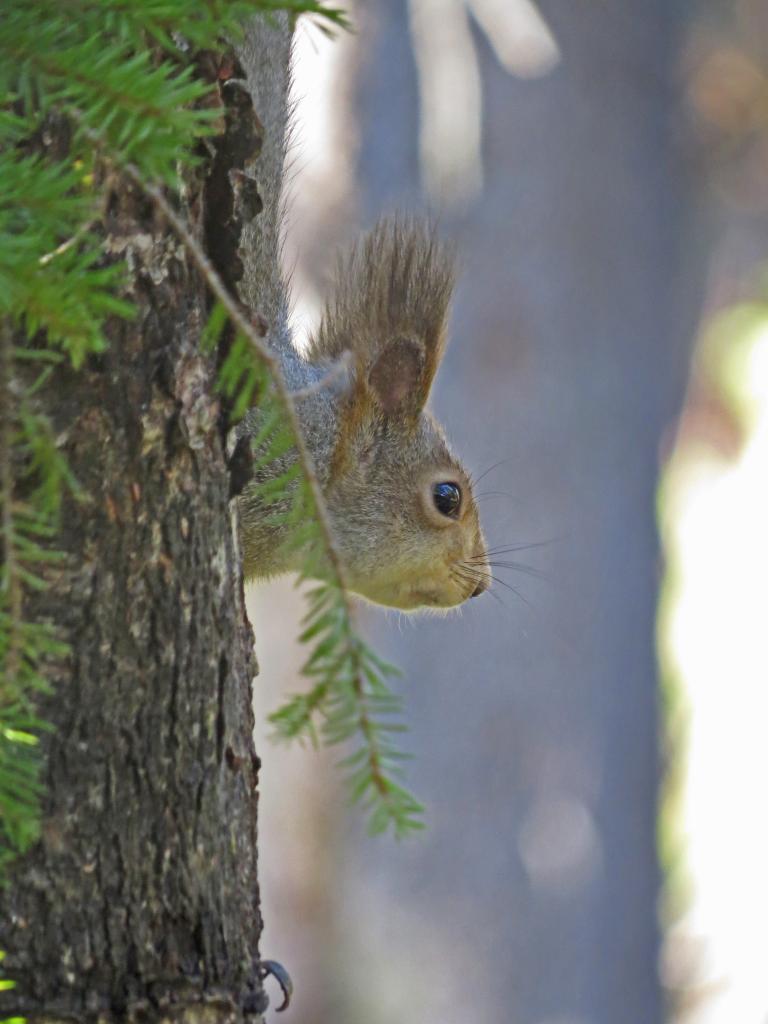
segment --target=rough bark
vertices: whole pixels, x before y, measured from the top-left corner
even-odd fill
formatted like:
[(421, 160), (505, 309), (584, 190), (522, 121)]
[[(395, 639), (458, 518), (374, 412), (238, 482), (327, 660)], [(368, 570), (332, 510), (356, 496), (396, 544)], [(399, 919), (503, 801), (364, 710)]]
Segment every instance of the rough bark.
[[(0, 993), (0, 1015), (18, 1012), (34, 1020), (258, 1020), (266, 1005), (258, 970), (258, 942), (261, 929), (257, 875), (257, 760), (252, 738), (251, 682), (257, 671), (243, 601), (239, 555), (232, 515), (232, 472), (226, 456), (227, 416), (215, 393), (216, 362), (200, 353), (199, 334), (208, 309), (204, 283), (151, 201), (123, 178), (113, 178), (104, 224), (107, 251), (125, 257), (129, 270), (128, 291), (138, 311), (135, 321), (109, 324), (110, 349), (79, 372), (62, 370), (40, 396), (85, 496), (82, 501), (67, 500), (57, 546), (67, 557), (50, 577), (50, 590), (28, 602), (26, 617), (45, 617), (56, 624), (71, 653), (50, 671), (54, 691), (41, 710), (55, 728), (46, 742), (44, 823), (40, 843), (15, 866), (10, 884), (0, 895), (0, 947), (6, 951), (4, 974), (18, 982), (14, 990)], [(224, 129), (185, 196), (188, 215), (226, 283), (233, 288), (243, 271), (237, 252), (245, 216), (258, 217), (261, 203), (235, 202), (233, 183), (262, 147), (263, 124), (244, 89), (221, 86)], [(239, 77), (235, 56), (208, 54), (199, 65), (211, 78)], [(269, 29), (284, 39), (287, 60), (287, 25)]]

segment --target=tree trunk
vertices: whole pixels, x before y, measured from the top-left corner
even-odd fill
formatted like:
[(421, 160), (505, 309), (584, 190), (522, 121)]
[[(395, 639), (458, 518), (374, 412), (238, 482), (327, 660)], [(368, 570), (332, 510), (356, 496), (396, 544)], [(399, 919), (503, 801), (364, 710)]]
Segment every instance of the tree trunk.
[[(0, 994), (0, 1013), (22, 1014), (31, 1019), (258, 1020), (266, 1005), (259, 972), (258, 945), (261, 928), (257, 874), (257, 783), (259, 763), (252, 741), (251, 682), (257, 670), (244, 605), (232, 499), (233, 477), (226, 453), (227, 413), (215, 392), (215, 360), (200, 353), (199, 336), (207, 315), (206, 287), (156, 206), (123, 177), (112, 180), (103, 224), (107, 251), (128, 261), (128, 292), (138, 311), (134, 321), (109, 324), (110, 349), (78, 372), (59, 370), (39, 397), (84, 494), (67, 502), (56, 546), (67, 555), (49, 574), (50, 588), (24, 608), (28, 619), (43, 617), (55, 623), (71, 652), (49, 672), (54, 689), (40, 710), (55, 727), (46, 741), (44, 819), (40, 843), (13, 868), (10, 884), (0, 895), (0, 947), (6, 951), (4, 972), (17, 986)], [(274, 66), (261, 84), (261, 100), (279, 113), (265, 120), (244, 88), (221, 86), (223, 129), (186, 192), (186, 214), (225, 281), (233, 287), (244, 271), (238, 252), (244, 220), (262, 205), (236, 203), (232, 183), (256, 153), (255, 174), (280, 151), (289, 37), (286, 20), (252, 26), (250, 37), (268, 35)], [(243, 76), (234, 56), (206, 54), (198, 65), (212, 80)], [(275, 249), (264, 245), (249, 271), (263, 281), (277, 281)], [(277, 210), (278, 172), (259, 179), (265, 210)], [(50, 144), (61, 144), (62, 125)]]

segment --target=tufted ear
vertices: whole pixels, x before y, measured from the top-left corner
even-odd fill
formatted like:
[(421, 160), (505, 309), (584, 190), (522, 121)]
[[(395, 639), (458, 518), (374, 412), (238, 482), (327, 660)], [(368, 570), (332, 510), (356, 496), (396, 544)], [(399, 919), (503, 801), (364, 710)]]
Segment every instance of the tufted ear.
[(427, 395), (422, 385), (425, 371), (425, 355), (423, 347), (415, 340), (405, 337), (399, 337), (388, 343), (382, 349), (368, 372), (368, 385), (382, 411), (388, 415), (401, 413), (414, 414), (420, 412), (426, 401)]
[(340, 268), (335, 294), (328, 300), (318, 331), (310, 340), (308, 355), (311, 362), (326, 364), (351, 351), (355, 368), (354, 400), (362, 414), (373, 409), (389, 414), (416, 415), (423, 409), (445, 346), (448, 309), (454, 282), (454, 263), (451, 250), (439, 242), (430, 224), (411, 218), (385, 218), (361, 240)]

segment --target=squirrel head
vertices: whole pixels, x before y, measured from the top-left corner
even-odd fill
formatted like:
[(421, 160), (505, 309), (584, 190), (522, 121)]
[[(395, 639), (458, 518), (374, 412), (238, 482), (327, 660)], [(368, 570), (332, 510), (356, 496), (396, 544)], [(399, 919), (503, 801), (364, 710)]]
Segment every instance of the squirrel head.
[(352, 590), (372, 601), (404, 610), (451, 608), (486, 590), (489, 577), (486, 550), (470, 478), (449, 448), (438, 424), (426, 408), (429, 392), (445, 346), (448, 309), (454, 285), (453, 255), (437, 241), (432, 230), (417, 220), (386, 219), (378, 224), (360, 243), (340, 269), (337, 291), (326, 307), (318, 332), (310, 342), (309, 357), (313, 363), (328, 363), (351, 352), (349, 385), (338, 398), (338, 427), (325, 483), (326, 501)]

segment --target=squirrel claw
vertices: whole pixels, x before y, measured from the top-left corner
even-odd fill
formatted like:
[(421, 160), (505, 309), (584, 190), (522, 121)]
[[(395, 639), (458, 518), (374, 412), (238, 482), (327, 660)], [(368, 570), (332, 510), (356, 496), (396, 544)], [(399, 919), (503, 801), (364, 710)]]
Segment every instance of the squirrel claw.
[(259, 963), (259, 973), (262, 981), (271, 974), (276, 979), (281, 989), (283, 997), (283, 1001), (281, 1005), (276, 1008), (276, 1012), (281, 1012), (288, 1008), (293, 994), (293, 983), (286, 969), (279, 962), (272, 960), (261, 960)]

